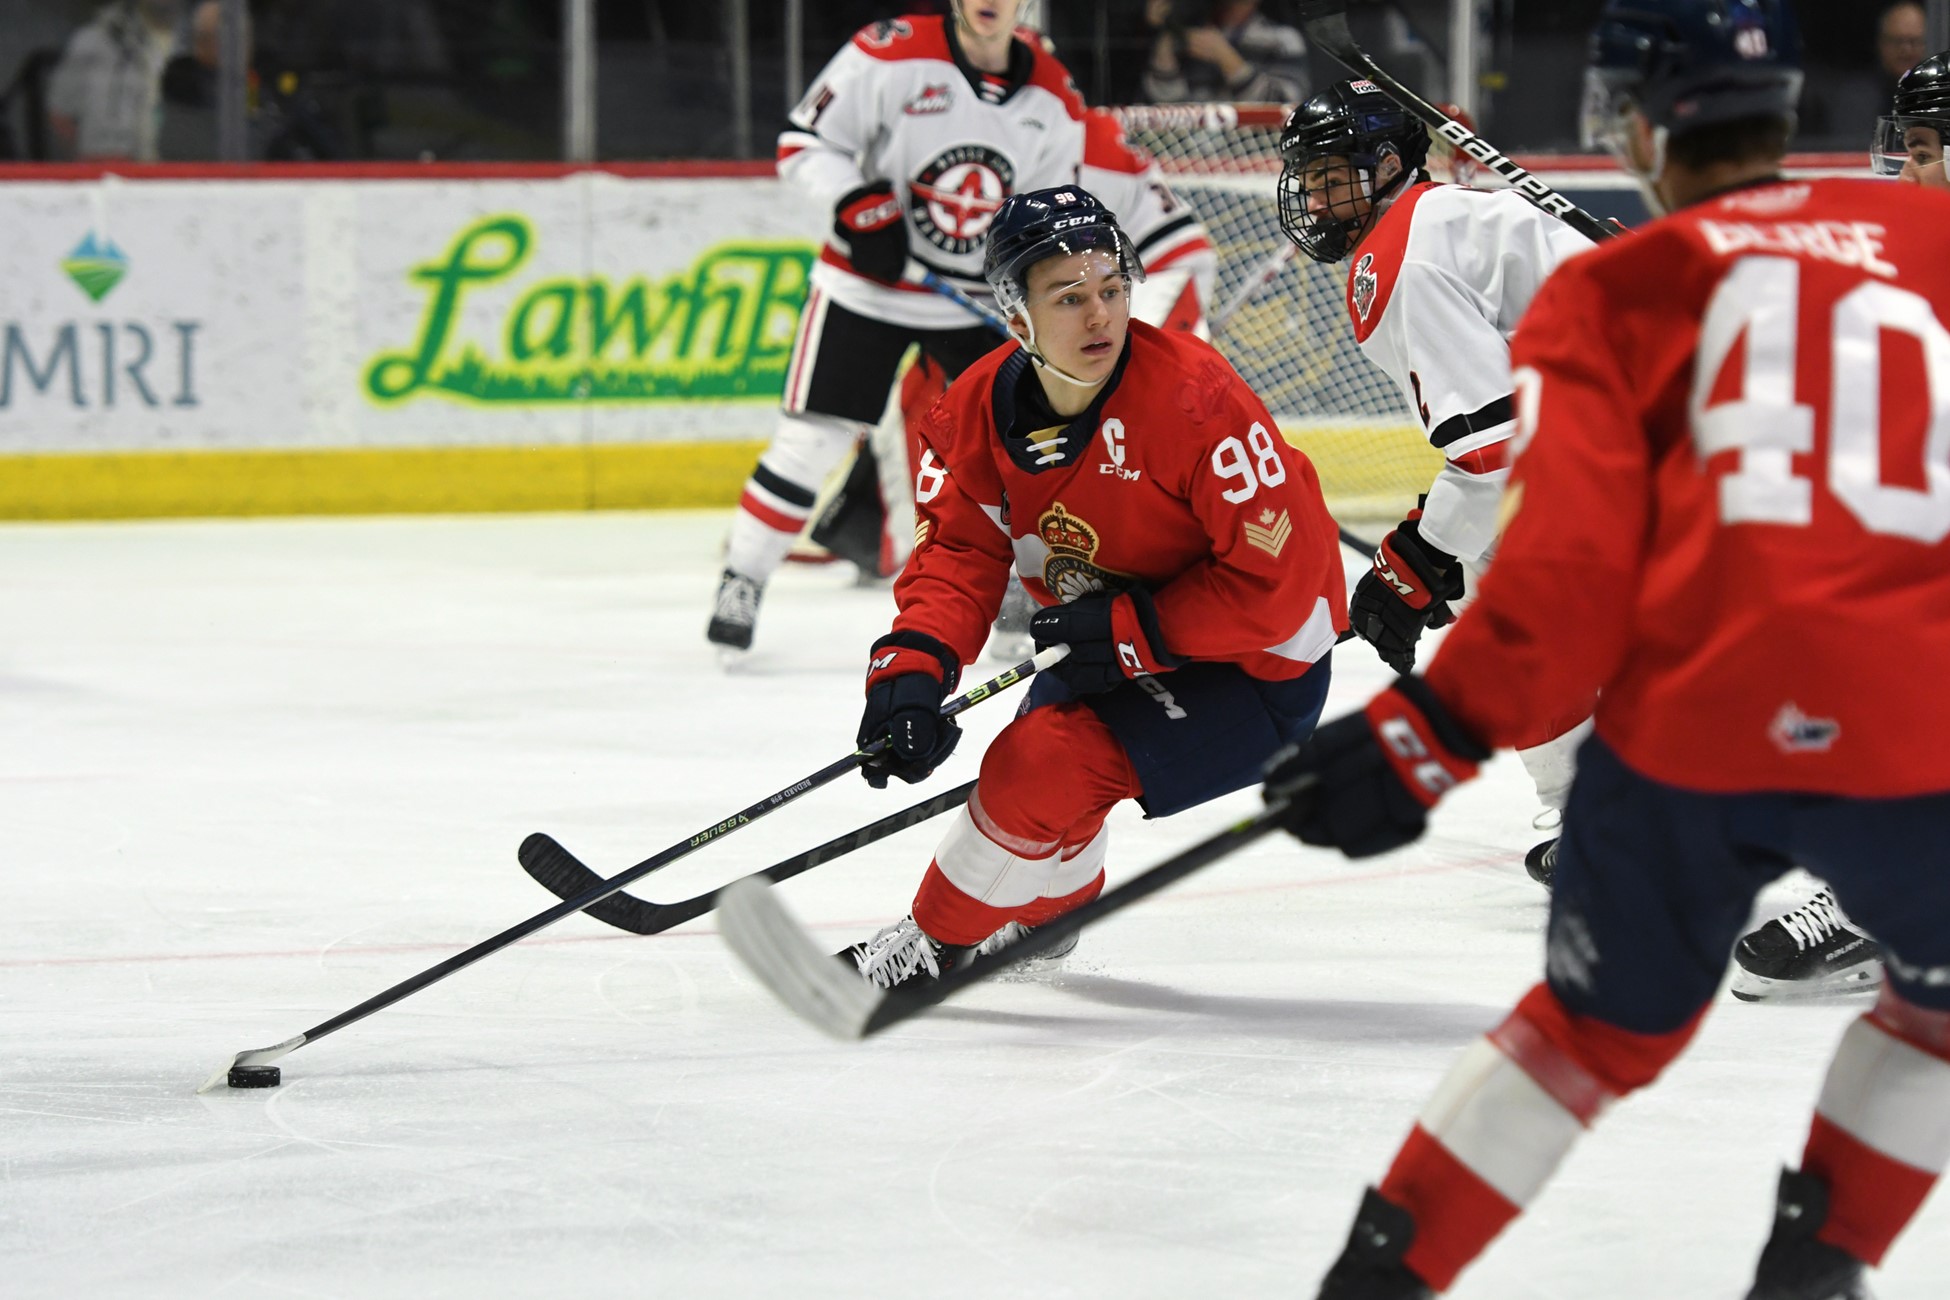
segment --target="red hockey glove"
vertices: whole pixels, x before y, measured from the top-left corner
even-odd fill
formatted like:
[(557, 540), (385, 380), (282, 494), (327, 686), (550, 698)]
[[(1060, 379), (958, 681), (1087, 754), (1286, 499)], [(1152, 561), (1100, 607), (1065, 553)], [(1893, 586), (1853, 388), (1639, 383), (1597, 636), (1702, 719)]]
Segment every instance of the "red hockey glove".
[(866, 687), (866, 704), (855, 742), (862, 748), (883, 740), (887, 746), (861, 764), (864, 777), (875, 789), (885, 789), (891, 776), (908, 783), (920, 782), (954, 751), (962, 733), (956, 721), (940, 717), (940, 708), (959, 680), (959, 660), (947, 646), (922, 632), (896, 631), (873, 643)]
[(1038, 650), (1057, 644), (1068, 644), (1071, 654), (1047, 671), (1078, 696), (1109, 691), (1136, 677), (1167, 672), (1187, 662), (1166, 649), (1151, 594), (1140, 588), (1124, 593), (1097, 593), (1066, 604), (1038, 610), (1030, 619), (1030, 631)]
[(888, 283), (899, 282), (906, 267), (909, 252), (901, 203), (890, 181), (877, 181), (853, 190), (842, 196), (836, 207), (833, 230), (846, 245), (852, 265), (863, 275)]
[(1467, 733), (1419, 677), (1405, 676), (1373, 699), (1362, 713), (1347, 715), (1317, 729), (1309, 739), (1281, 752), (1271, 763), (1263, 796), (1269, 805), (1288, 804), (1280, 819), (1283, 827), (1306, 843), (1339, 848), (1350, 858), (1371, 856), (1401, 847), (1420, 837), (1426, 826), (1426, 813), (1446, 790), (1471, 778), (1491, 752)]
[(1455, 619), (1448, 602), (1462, 596), (1464, 588), (1460, 561), (1423, 540), (1419, 532), (1420, 506), (1379, 545), (1371, 570), (1359, 580), (1349, 604), (1350, 623), (1357, 634), (1375, 647), (1382, 661), (1398, 673), (1407, 674), (1415, 667), (1417, 641), (1425, 628), (1440, 628)]

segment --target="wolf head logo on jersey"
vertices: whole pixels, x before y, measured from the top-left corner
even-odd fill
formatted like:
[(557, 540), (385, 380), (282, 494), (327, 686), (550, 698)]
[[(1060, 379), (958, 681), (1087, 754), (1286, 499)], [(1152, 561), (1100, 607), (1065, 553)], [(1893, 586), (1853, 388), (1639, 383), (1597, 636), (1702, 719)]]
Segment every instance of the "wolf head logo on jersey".
[(1378, 278), (1372, 270), (1376, 258), (1371, 252), (1362, 256), (1357, 262), (1352, 281), (1352, 295), (1354, 304), (1362, 321), (1367, 321), (1375, 301), (1378, 288)]
[(920, 234), (942, 251), (959, 256), (978, 248), (1003, 200), (1013, 192), (1014, 166), (1000, 152), (981, 144), (961, 144), (944, 151), (920, 170), (911, 185), (910, 216)]

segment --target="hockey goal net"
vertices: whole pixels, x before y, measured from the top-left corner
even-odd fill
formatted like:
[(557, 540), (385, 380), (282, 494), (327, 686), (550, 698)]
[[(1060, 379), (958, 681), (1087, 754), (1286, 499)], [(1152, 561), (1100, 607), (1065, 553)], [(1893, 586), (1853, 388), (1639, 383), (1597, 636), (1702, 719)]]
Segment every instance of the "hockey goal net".
[(1324, 266), (1300, 256), (1279, 229), (1277, 217), (1278, 138), (1285, 112), (1279, 105), (1168, 105), (1113, 109), (1131, 142), (1154, 155), (1174, 192), (1196, 210), (1218, 248), (1221, 269), (1213, 302), (1207, 306), (1214, 342), (1261, 397), (1286, 436), (1316, 464), (1330, 509), (1343, 521), (1400, 519), (1442, 464), (1390, 379), (1361, 355), (1350, 331), (1345, 303), (1345, 265)]

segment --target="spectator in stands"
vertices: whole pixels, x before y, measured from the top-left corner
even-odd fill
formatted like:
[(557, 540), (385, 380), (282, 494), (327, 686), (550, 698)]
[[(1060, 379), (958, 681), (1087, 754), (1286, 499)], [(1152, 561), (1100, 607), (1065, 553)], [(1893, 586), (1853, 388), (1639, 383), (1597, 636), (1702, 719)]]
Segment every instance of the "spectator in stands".
[[(221, 0), (203, 0), (191, 11), (189, 49), (176, 55), (166, 65), (161, 80), (162, 115), (158, 141), (158, 156), (165, 161), (204, 161), (217, 158), (219, 130), (217, 112), (221, 41)], [(251, 42), (249, 14), (246, 10), (244, 43), (248, 61)]]
[(1882, 7), (1876, 28), (1876, 67), (1851, 74), (1827, 79), (1823, 84), (1810, 84), (1803, 104), (1802, 132), (1827, 144), (1860, 143), (1862, 122), (1873, 120), (1888, 109), (1899, 79), (1928, 54), (1925, 8), (1915, 0), (1894, 0)]
[[(1259, 0), (1215, 0), (1202, 10), (1196, 0), (1147, 0), (1147, 25), (1157, 33), (1144, 78), (1145, 96), (1157, 103), (1220, 101), (1291, 103), (1306, 98), (1306, 43), (1297, 27), (1271, 20), (1259, 12)], [(1201, 16), (1207, 21), (1191, 26)]]
[(63, 152), (72, 157), (148, 161), (156, 159), (161, 74), (174, 48), (180, 0), (109, 0), (90, 21), (75, 32), (52, 75), (48, 99), (48, 122)]

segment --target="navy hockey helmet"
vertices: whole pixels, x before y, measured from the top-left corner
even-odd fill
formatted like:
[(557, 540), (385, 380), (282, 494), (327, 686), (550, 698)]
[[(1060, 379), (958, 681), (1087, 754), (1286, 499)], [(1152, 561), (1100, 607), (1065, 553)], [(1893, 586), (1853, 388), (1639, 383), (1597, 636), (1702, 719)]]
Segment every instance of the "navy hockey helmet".
[[(1420, 175), (1431, 141), (1425, 126), (1368, 80), (1351, 80), (1335, 84), (1297, 106), (1286, 122), (1279, 142), (1284, 166), (1278, 184), (1279, 219), (1282, 230), (1305, 255), (1318, 262), (1331, 263), (1344, 259), (1372, 220), (1376, 205), (1390, 193)], [(1375, 179), (1382, 162), (1391, 156), (1400, 162), (1400, 172), (1378, 188)], [(1335, 161), (1344, 162), (1347, 172), (1332, 166)]]
[(1133, 282), (1145, 278), (1141, 261), (1132, 243), (1108, 208), (1082, 187), (1071, 185), (1034, 190), (1009, 196), (998, 208), (987, 231), (983, 274), (1005, 316), (1027, 313), (1027, 279), (1032, 266), (1045, 260), (1095, 249), (1112, 253), (1120, 271)]
[(1922, 165), (1942, 162), (1944, 145), (1950, 141), (1950, 51), (1931, 56), (1902, 76), (1897, 84), (1889, 114), (1879, 118), (1872, 155), (1872, 168), (1881, 175), (1897, 175), (1909, 161)]
[(1800, 38), (1788, 0), (1610, 0), (1590, 38), (1584, 118), (1585, 144), (1604, 144), (1623, 160), (1632, 112), (1642, 114), (1656, 130), (1671, 138), (1726, 122), (1764, 118), (1795, 119), (1803, 81)]

